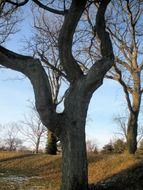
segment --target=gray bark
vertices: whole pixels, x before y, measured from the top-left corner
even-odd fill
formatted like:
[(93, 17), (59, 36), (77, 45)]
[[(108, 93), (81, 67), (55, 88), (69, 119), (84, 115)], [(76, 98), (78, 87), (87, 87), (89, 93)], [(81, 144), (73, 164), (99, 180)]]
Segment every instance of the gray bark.
[[(71, 129), (67, 131), (65, 131), (66, 135), (66, 137), (62, 140), (63, 160), (63, 170), (62, 183), (61, 190), (66, 190), (64, 189), (71, 190), (87, 190), (88, 188), (88, 177), (87, 158), (86, 154), (85, 137), (85, 133), (84, 126), (79, 126), (79, 128), (76, 129), (72, 127), (75, 127), (73, 123), (69, 123), (67, 127)], [(83, 127), (82, 130), (80, 127)]]
[(63, 168), (62, 185), (61, 189), (64, 190), (87, 190), (88, 188), (88, 178), (87, 157), (86, 153), (85, 136), (85, 126), (87, 111), (89, 103), (92, 93), (87, 93), (85, 90), (85, 84), (84, 80), (82, 80), (78, 82), (76, 86), (70, 88), (70, 90), (67, 98), (65, 101), (65, 113), (64, 111), (65, 119), (65, 125), (60, 137), (63, 153)]

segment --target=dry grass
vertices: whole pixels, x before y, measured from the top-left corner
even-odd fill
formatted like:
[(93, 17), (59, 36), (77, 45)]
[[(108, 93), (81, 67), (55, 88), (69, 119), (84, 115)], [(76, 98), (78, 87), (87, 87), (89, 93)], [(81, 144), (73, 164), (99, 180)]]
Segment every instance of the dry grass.
[[(42, 154), (43, 155), (25, 155), (20, 153), (4, 152), (6, 153), (0, 153), (0, 169), (1, 173), (0, 180), (0, 190), (10, 190), (15, 189), (22, 190), (30, 190), (36, 186), (35, 190), (59, 190), (61, 175), (61, 156), (50, 156)], [(134, 165), (141, 160), (125, 154), (123, 155), (89, 155), (89, 183), (94, 183), (98, 181), (102, 180), (115, 174)], [(26, 179), (21, 182), (9, 180), (9, 182), (5, 180), (4, 176), (5, 177), (12, 176), (22, 176)], [(5, 158), (5, 160), (2, 159)]]
[(94, 183), (105, 179), (112, 176), (112, 175), (117, 174), (117, 173), (126, 169), (138, 163), (140, 160), (133, 156), (127, 154), (124, 154), (120, 155), (106, 155), (98, 156), (94, 158), (94, 155), (91, 162), (91, 158), (88, 160), (90, 161), (89, 166), (89, 183)]
[(10, 151), (0, 151), (0, 161), (6, 159), (15, 158), (16, 157), (20, 157), (26, 154), (22, 152)]

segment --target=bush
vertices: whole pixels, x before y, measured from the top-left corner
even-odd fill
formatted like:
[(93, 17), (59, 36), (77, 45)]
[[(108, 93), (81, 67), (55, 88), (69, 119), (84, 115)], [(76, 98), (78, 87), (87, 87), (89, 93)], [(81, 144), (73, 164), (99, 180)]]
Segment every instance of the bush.
[(121, 139), (117, 139), (114, 143), (113, 145), (114, 153), (119, 153), (119, 154), (124, 152), (126, 149), (126, 143)]
[(143, 155), (143, 140), (141, 140), (138, 150), (138, 153), (142, 155)]
[(112, 144), (110, 143), (107, 144), (103, 147), (101, 152), (105, 154), (110, 154), (114, 152), (114, 149)]

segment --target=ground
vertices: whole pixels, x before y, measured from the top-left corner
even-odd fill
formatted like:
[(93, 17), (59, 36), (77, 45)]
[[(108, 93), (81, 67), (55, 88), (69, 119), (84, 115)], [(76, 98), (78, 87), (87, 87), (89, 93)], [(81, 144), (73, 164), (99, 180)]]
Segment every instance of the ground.
[[(61, 171), (61, 156), (59, 155), (55, 156), (51, 156), (43, 154), (37, 154), (39, 155), (22, 153), (10, 152), (0, 152), (0, 190), (59, 190), (60, 185)], [(118, 155), (103, 155), (89, 154), (89, 180), (90, 186), (92, 190), (110, 190), (114, 189), (119, 190), (140, 190), (143, 185), (143, 165), (142, 156), (130, 156), (126, 154)]]

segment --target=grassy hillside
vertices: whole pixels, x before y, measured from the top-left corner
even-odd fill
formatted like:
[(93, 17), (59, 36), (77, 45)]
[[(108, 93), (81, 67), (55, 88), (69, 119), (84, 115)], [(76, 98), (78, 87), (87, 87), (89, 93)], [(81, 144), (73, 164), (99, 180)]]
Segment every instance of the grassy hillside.
[[(42, 154), (40, 155), (33, 155), (20, 153), (10, 152), (0, 152), (0, 190), (55, 190), (59, 190), (61, 174), (61, 156), (57, 155), (58, 156), (51, 156)], [(95, 183), (101, 181), (108, 178), (117, 173), (134, 166), (139, 163), (140, 163), (141, 159), (136, 157), (130, 156), (125, 154), (123, 155), (89, 155), (89, 183)]]

